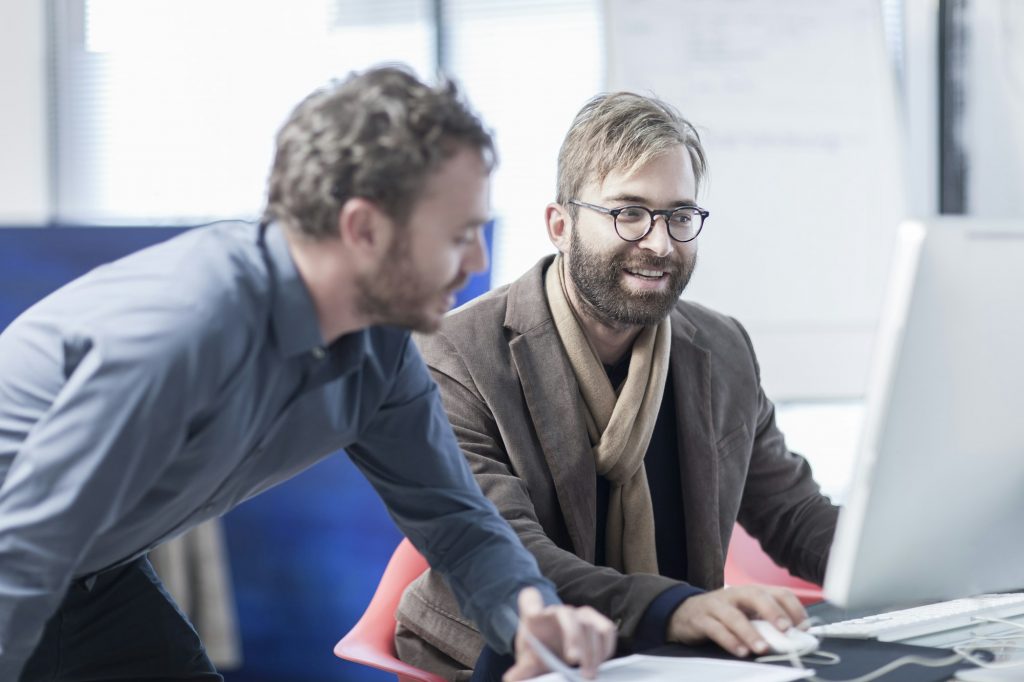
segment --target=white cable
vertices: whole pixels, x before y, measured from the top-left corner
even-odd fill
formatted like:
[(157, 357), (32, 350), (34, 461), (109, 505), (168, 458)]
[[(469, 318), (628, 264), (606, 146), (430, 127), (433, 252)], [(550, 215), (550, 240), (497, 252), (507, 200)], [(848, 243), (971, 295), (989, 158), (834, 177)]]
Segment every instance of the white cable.
[(905, 656), (897, 659), (871, 672), (856, 678), (845, 680), (825, 680), (815, 677), (810, 679), (820, 682), (870, 682), (902, 666), (913, 664), (929, 667), (944, 667), (960, 662), (964, 657), (958, 653), (951, 656), (939, 659), (916, 656)]
[[(988, 669), (1009, 669), (1024, 666), (1024, 657), (1010, 661), (990, 661), (980, 658), (976, 652), (981, 651), (988, 651), (994, 659), (1008, 651), (1024, 651), (1024, 634), (1017, 633), (1000, 635), (978, 635), (976, 639), (954, 647), (954, 651), (964, 656), (965, 659), (977, 666)], [(997, 617), (983, 616), (974, 616), (972, 620), (982, 622), (1002, 624), (1017, 630), (1024, 631), (1024, 627), (1021, 623)]]
[(773, 654), (759, 657), (753, 660), (759, 663), (782, 662), (790, 662), (793, 667), (804, 668), (806, 663), (807, 666), (834, 665), (840, 662), (840, 657), (832, 652), (820, 651), (814, 651), (798, 656), (795, 662), (790, 654)]
[(758, 657), (753, 660), (759, 663), (782, 662), (789, 662), (793, 667), (800, 668), (804, 668), (805, 664), (810, 666), (827, 665), (833, 665), (839, 663), (841, 659), (838, 655), (830, 652), (812, 649), (781, 654), (771, 654)]
[[(818, 682), (870, 682), (900, 667), (913, 664), (928, 667), (943, 667), (953, 665), (961, 661), (967, 661), (979, 667), (990, 669), (1007, 669), (1024, 666), (1024, 658), (1014, 661), (993, 662), (984, 660), (977, 655), (977, 651), (987, 651), (994, 657), (1008, 649), (1024, 651), (1024, 635), (1009, 635), (981, 636), (969, 643), (953, 647), (954, 654), (943, 658), (934, 658), (911, 655), (898, 658), (862, 676), (845, 680), (826, 680), (816, 677), (809, 678)], [(793, 667), (804, 669), (804, 663), (811, 665), (831, 665), (841, 662), (841, 657), (834, 653), (820, 650), (805, 651), (764, 656), (754, 659), (758, 662), (776, 662), (789, 661)], [(999, 618), (980, 616), (974, 616), (973, 620), (1009, 625), (1017, 629), (1024, 630), (1023, 624)], [(817, 661), (807, 660), (812, 656), (820, 657)]]
[[(809, 678), (821, 682), (870, 682), (902, 666), (914, 664), (930, 667), (943, 667), (954, 664), (967, 657), (958, 651), (957, 653), (948, 657), (939, 659), (916, 656), (905, 656), (897, 659), (865, 675), (847, 680), (825, 680), (815, 677)], [(793, 667), (804, 669), (806, 664), (812, 666), (833, 665), (840, 663), (842, 658), (836, 653), (820, 650), (796, 652), (763, 656), (755, 659), (756, 662), (790, 662)], [(817, 660), (810, 660), (815, 656)]]
[(1007, 641), (1011, 642), (1016, 641), (1024, 642), (1024, 636), (1017, 634), (986, 634), (973, 631), (970, 634), (975, 638), (967, 641), (967, 643), (986, 642), (1000, 642)]
[[(1006, 619), (1002, 618), (987, 616), (973, 616), (972, 619), (974, 621), (1003, 624), (1018, 630), (1024, 631), (1024, 624)], [(1016, 635), (1017, 637), (1024, 636), (1024, 635)]]
[(986, 650), (994, 656), (998, 655), (994, 649), (1010, 649), (1020, 651), (1024, 651), (1024, 645), (1009, 645), (1001, 644), (995, 647), (987, 646), (961, 645), (952, 649), (966, 660), (979, 667), (995, 670), (1010, 669), (1024, 666), (1024, 656), (1018, 660), (996, 662), (985, 660), (976, 655), (975, 651)]

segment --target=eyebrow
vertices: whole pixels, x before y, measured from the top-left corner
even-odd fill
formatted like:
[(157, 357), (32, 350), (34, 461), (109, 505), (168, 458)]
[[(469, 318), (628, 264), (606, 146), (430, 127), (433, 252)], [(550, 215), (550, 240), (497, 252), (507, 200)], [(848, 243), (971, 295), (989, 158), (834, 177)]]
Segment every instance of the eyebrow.
[(471, 229), (475, 229), (483, 227), (494, 220), (493, 216), (471, 218), (468, 222), (466, 222), (462, 229), (468, 230)]
[[(639, 204), (639, 205), (650, 206), (651, 202), (647, 198), (642, 196), (624, 193), (603, 198), (605, 202), (614, 203)], [(695, 206), (698, 204), (692, 199), (678, 199), (668, 203), (674, 207)]]

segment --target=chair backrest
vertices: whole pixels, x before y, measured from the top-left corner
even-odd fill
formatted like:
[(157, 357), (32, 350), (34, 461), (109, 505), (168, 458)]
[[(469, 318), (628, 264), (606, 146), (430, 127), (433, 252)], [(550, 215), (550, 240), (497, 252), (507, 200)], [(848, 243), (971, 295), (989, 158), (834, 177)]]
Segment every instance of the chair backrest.
[(724, 575), (726, 585), (761, 584), (788, 587), (804, 605), (823, 600), (822, 592), (820, 587), (793, 575), (773, 562), (771, 558), (763, 551), (758, 541), (749, 534), (737, 523), (734, 528), (725, 564)]
[(396, 674), (399, 682), (444, 682), (443, 678), (405, 663), (397, 658), (394, 643), (396, 624), (394, 615), (405, 587), (428, 568), (427, 562), (407, 539), (403, 539), (396, 549), (385, 569), (377, 589), (363, 615), (355, 625), (335, 646), (334, 653), (340, 658)]

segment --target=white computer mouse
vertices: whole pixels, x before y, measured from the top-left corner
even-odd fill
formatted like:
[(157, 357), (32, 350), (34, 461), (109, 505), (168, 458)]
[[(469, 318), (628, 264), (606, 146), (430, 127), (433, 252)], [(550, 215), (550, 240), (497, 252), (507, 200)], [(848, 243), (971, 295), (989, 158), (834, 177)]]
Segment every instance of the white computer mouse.
[(787, 631), (783, 632), (767, 621), (754, 619), (751, 623), (767, 643), (772, 652), (781, 654), (796, 653), (801, 655), (817, 650), (819, 643), (818, 639), (812, 635), (795, 627), (790, 627)]

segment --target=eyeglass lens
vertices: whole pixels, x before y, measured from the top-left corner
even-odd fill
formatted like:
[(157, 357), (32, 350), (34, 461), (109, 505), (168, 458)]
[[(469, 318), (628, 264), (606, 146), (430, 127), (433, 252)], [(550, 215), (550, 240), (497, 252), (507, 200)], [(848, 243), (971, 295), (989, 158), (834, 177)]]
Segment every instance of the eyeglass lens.
[[(615, 218), (616, 229), (621, 238), (632, 241), (642, 239), (651, 228), (655, 216), (644, 207), (635, 206), (621, 208)], [(693, 239), (700, 229), (704, 218), (697, 209), (692, 207), (682, 207), (672, 212), (667, 218), (667, 222), (670, 235), (675, 239), (681, 241), (687, 241)]]

